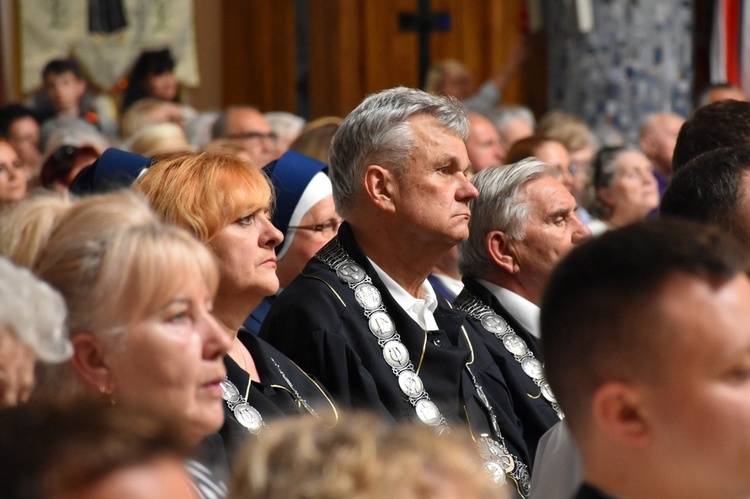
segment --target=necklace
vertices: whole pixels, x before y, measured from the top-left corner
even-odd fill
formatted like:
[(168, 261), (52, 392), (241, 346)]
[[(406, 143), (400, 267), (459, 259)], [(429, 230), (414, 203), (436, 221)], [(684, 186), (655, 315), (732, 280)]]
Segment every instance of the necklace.
[(253, 380), (249, 379), (244, 398), (234, 383), (226, 377), (220, 383), (222, 390), (222, 396), (238, 422), (250, 432), (256, 434), (262, 429), (267, 427), (259, 411), (251, 405), (247, 403), (247, 399), (252, 381)]
[(397, 379), (399, 387), (413, 407), (419, 420), (429, 426), (435, 427), (439, 434), (450, 430), (446, 420), (435, 403), (431, 401), (420, 377), (415, 371), (407, 349), (396, 330), (394, 321), (387, 312), (380, 293), (364, 269), (351, 259), (335, 238), (316, 254), (315, 258), (327, 265), (336, 272), (337, 276), (352, 289), (356, 300), (363, 308), (369, 329), (381, 348), (383, 357)]
[[(409, 357), (409, 353), (406, 347), (401, 341), (393, 320), (387, 312), (379, 290), (372, 284), (372, 280), (365, 270), (352, 259), (340, 244), (337, 235), (314, 256), (314, 257), (334, 270), (341, 281), (347, 284), (354, 293), (356, 301), (362, 308), (370, 330), (380, 345), (385, 362), (391, 367), (393, 373), (397, 378), (400, 389), (407, 396), (419, 419), (429, 426), (435, 427), (438, 434), (450, 431), (446, 421), (439, 409), (431, 400)], [(491, 404), (474, 374), (467, 363), (466, 368), (472, 379), (476, 392), (488, 413), (495, 434), (499, 442), (484, 432), (477, 442), (485, 470), (496, 483), (506, 483), (506, 475), (519, 485), (522, 496), (527, 498), (529, 489), (530, 479), (526, 465), (517, 457), (512, 455), (507, 448)]]
[(454, 302), (455, 307), (465, 312), (474, 318), (480, 321), (481, 325), (498, 339), (519, 364), (524, 373), (538, 386), (543, 397), (555, 411), (559, 419), (563, 419), (564, 415), (546, 379), (542, 363), (536, 358), (523, 339), (515, 333), (513, 329), (504, 318), (497, 314), (488, 306), (464, 288)]
[[(254, 434), (259, 433), (263, 428), (267, 427), (260, 412), (248, 403), (249, 392), (252, 385), (252, 379), (248, 372), (248, 381), (245, 393), (243, 397), (236, 385), (226, 377), (220, 383), (223, 398), (239, 423), (249, 431)], [(319, 417), (316, 412), (300, 394), (291, 381), (284, 372), (279, 364), (271, 356), (269, 358), (288, 386), (288, 390), (285, 386), (271, 385), (291, 392), (292, 396), (300, 407), (302, 407), (318, 419)], [(244, 366), (245, 373), (247, 371), (247, 363), (242, 349), (238, 347)], [(338, 417), (335, 408), (331, 402), (337, 421)]]

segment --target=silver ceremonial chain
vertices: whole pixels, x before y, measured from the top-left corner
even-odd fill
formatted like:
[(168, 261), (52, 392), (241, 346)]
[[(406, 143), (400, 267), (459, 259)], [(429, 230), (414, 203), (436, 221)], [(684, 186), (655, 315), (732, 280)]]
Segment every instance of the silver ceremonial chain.
[[(379, 290), (372, 284), (372, 280), (361, 266), (354, 261), (340, 245), (338, 237), (334, 238), (316, 254), (315, 258), (327, 265), (336, 272), (337, 276), (353, 290), (357, 302), (363, 308), (370, 332), (374, 335), (382, 349), (384, 359), (398, 380), (401, 391), (406, 394), (420, 421), (429, 426), (435, 427), (438, 434), (449, 431), (447, 422), (437, 407), (430, 399), (410, 360), (407, 348), (401, 341), (393, 320), (387, 312)], [(527, 496), (530, 483), (530, 479), (526, 465), (508, 451), (490, 403), (476, 378), (467, 365), (467, 369), (472, 377), (476, 391), (489, 413), (494, 431), (503, 443), (499, 443), (486, 434), (482, 434), (477, 442), (481, 456), (484, 461), (484, 468), (496, 483), (504, 484), (508, 475), (519, 484), (522, 495)]]
[(510, 476), (517, 484), (522, 497), (528, 497), (531, 481), (527, 466), (516, 456), (510, 453), (506, 446), (492, 406), (473, 372), (467, 364), (466, 368), (470, 375), (478, 395), (489, 415), (493, 429), (500, 440), (499, 442), (493, 439), (487, 434), (483, 433), (477, 441), (479, 447), (480, 457), (484, 460), (483, 467), (496, 483), (505, 484), (505, 476)]
[(251, 380), (249, 378), (247, 390), (244, 397), (240, 393), (236, 386), (226, 376), (220, 383), (222, 390), (222, 396), (229, 408), (234, 414), (237, 421), (250, 432), (257, 435), (266, 425), (259, 411), (252, 406), (247, 402), (247, 398), (251, 384)]
[(515, 359), (520, 365), (524, 373), (538, 386), (542, 395), (555, 411), (559, 419), (564, 419), (564, 415), (557, 401), (545, 376), (543, 365), (534, 355), (526, 343), (501, 316), (497, 314), (488, 306), (464, 288), (462, 292), (454, 302), (454, 306), (470, 315), (481, 322), (482, 326), (500, 340), (507, 351), (511, 353)]
[[(243, 398), (235, 384), (226, 377), (220, 383), (222, 390), (222, 397), (226, 401), (229, 408), (234, 414), (237, 421), (250, 432), (257, 435), (262, 429), (267, 427), (259, 411), (248, 403), (247, 399), (252, 382), (249, 378), (247, 389)], [(272, 362), (283, 378), (292, 392), (296, 402), (317, 418), (319, 417), (314, 410), (299, 393), (273, 357), (269, 357)]]

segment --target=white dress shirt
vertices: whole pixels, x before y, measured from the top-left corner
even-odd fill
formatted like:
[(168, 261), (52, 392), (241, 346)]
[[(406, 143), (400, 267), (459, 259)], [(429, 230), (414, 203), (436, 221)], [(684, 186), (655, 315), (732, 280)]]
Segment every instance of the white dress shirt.
[(387, 274), (374, 262), (368, 258), (371, 264), (396, 302), (403, 308), (403, 310), (425, 330), (437, 330), (439, 328), (434, 317), (434, 312), (437, 307), (437, 296), (431, 284), (426, 280), (423, 283), (420, 290), (420, 298), (416, 298), (411, 295), (400, 285)]
[(492, 293), (514, 319), (535, 337), (540, 339), (540, 308), (535, 304), (513, 292), (482, 279), (477, 279), (478, 282)]

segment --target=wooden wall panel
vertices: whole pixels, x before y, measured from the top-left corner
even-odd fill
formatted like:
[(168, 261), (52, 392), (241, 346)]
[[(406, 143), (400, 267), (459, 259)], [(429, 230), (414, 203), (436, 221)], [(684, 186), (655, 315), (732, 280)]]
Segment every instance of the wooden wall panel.
[[(309, 119), (327, 115), (345, 115), (368, 94), (397, 85), (419, 86), (417, 33), (399, 30), (399, 13), (417, 11), (417, 0), (307, 0), (309, 27), (309, 69), (307, 83), (309, 98)], [(224, 49), (224, 90), (227, 103), (253, 102), (264, 110), (295, 110), (296, 97), (294, 0), (233, 0), (224, 3), (223, 16), (225, 20)], [(518, 19), (525, 0), (432, 0), (432, 11), (449, 11), (452, 19), (451, 31), (431, 34), (431, 57), (433, 61), (445, 58), (454, 58), (463, 61), (471, 71), (478, 85), (503, 66), (519, 36)], [(529, 103), (537, 113), (545, 111), (540, 107), (546, 100), (546, 66), (535, 57), (533, 63), (529, 60), (509, 84), (503, 99), (504, 103)]]
[(222, 14), (224, 29), (222, 35), (224, 75), (224, 98), (226, 104), (255, 104), (263, 111), (296, 111), (296, 33), (294, 0), (231, 0), (224, 3)]
[(362, 28), (362, 10), (360, 2), (348, 0), (308, 0), (310, 42), (309, 43), (309, 63), (308, 86), (310, 106), (310, 119), (328, 115), (344, 116), (361, 101), (363, 94), (363, 72), (361, 52)]

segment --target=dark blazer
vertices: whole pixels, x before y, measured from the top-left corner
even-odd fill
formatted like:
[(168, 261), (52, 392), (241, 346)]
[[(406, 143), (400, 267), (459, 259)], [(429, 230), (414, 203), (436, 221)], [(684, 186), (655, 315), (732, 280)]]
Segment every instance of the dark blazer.
[[(249, 374), (226, 354), (224, 358), (228, 378), (237, 388), (243, 397), (248, 393), (247, 403), (259, 411), (265, 423), (287, 415), (308, 414), (307, 410), (297, 402), (291, 388), (271, 359), (274, 359), (299, 395), (312, 407), (321, 418), (331, 419), (332, 425), (335, 421), (331, 403), (333, 399), (321, 384), (309, 376), (277, 349), (244, 328), (239, 330), (238, 337), (251, 353), (262, 382), (252, 382), (248, 388)], [(238, 422), (226, 403), (224, 402), (225, 422), (220, 431), (231, 465), (235, 453), (252, 434)]]
[[(502, 373), (512, 397), (514, 409), (523, 426), (523, 436), (531, 455), (535, 456), (539, 440), (544, 433), (560, 420), (552, 406), (541, 395), (539, 387), (522, 369), (519, 363), (496, 336), (484, 328), (479, 320), (469, 316), (467, 319), (482, 341)], [(518, 336), (523, 339), (536, 358), (543, 362), (539, 340), (528, 331), (512, 316), (507, 311), (490, 291), (474, 279), (465, 277), (463, 280), (465, 287), (455, 302), (458, 305), (469, 292), (508, 322)]]
[[(400, 389), (396, 377), (384, 360), (381, 346), (369, 330), (363, 308), (356, 302), (353, 292), (329, 266), (313, 258), (294, 281), (275, 300), (261, 328), (260, 336), (278, 348), (323, 383), (332, 394), (340, 407), (371, 410), (387, 418), (398, 420), (416, 420), (415, 410)], [(381, 294), (386, 308), (432, 401), (436, 404), (450, 425), (469, 424), (475, 433), (493, 434), (488, 412), (478, 396), (467, 367), (471, 369), (490, 400), (508, 449), (529, 465), (529, 454), (522, 436), (523, 428), (514, 411), (510, 393), (502, 374), (481, 341), (467, 324), (465, 314), (452, 308), (441, 299), (434, 315), (439, 328), (435, 331), (425, 331), (405, 313), (392, 297), (355, 240), (348, 224), (344, 223), (339, 230), (338, 239), (351, 258), (364, 268)]]

